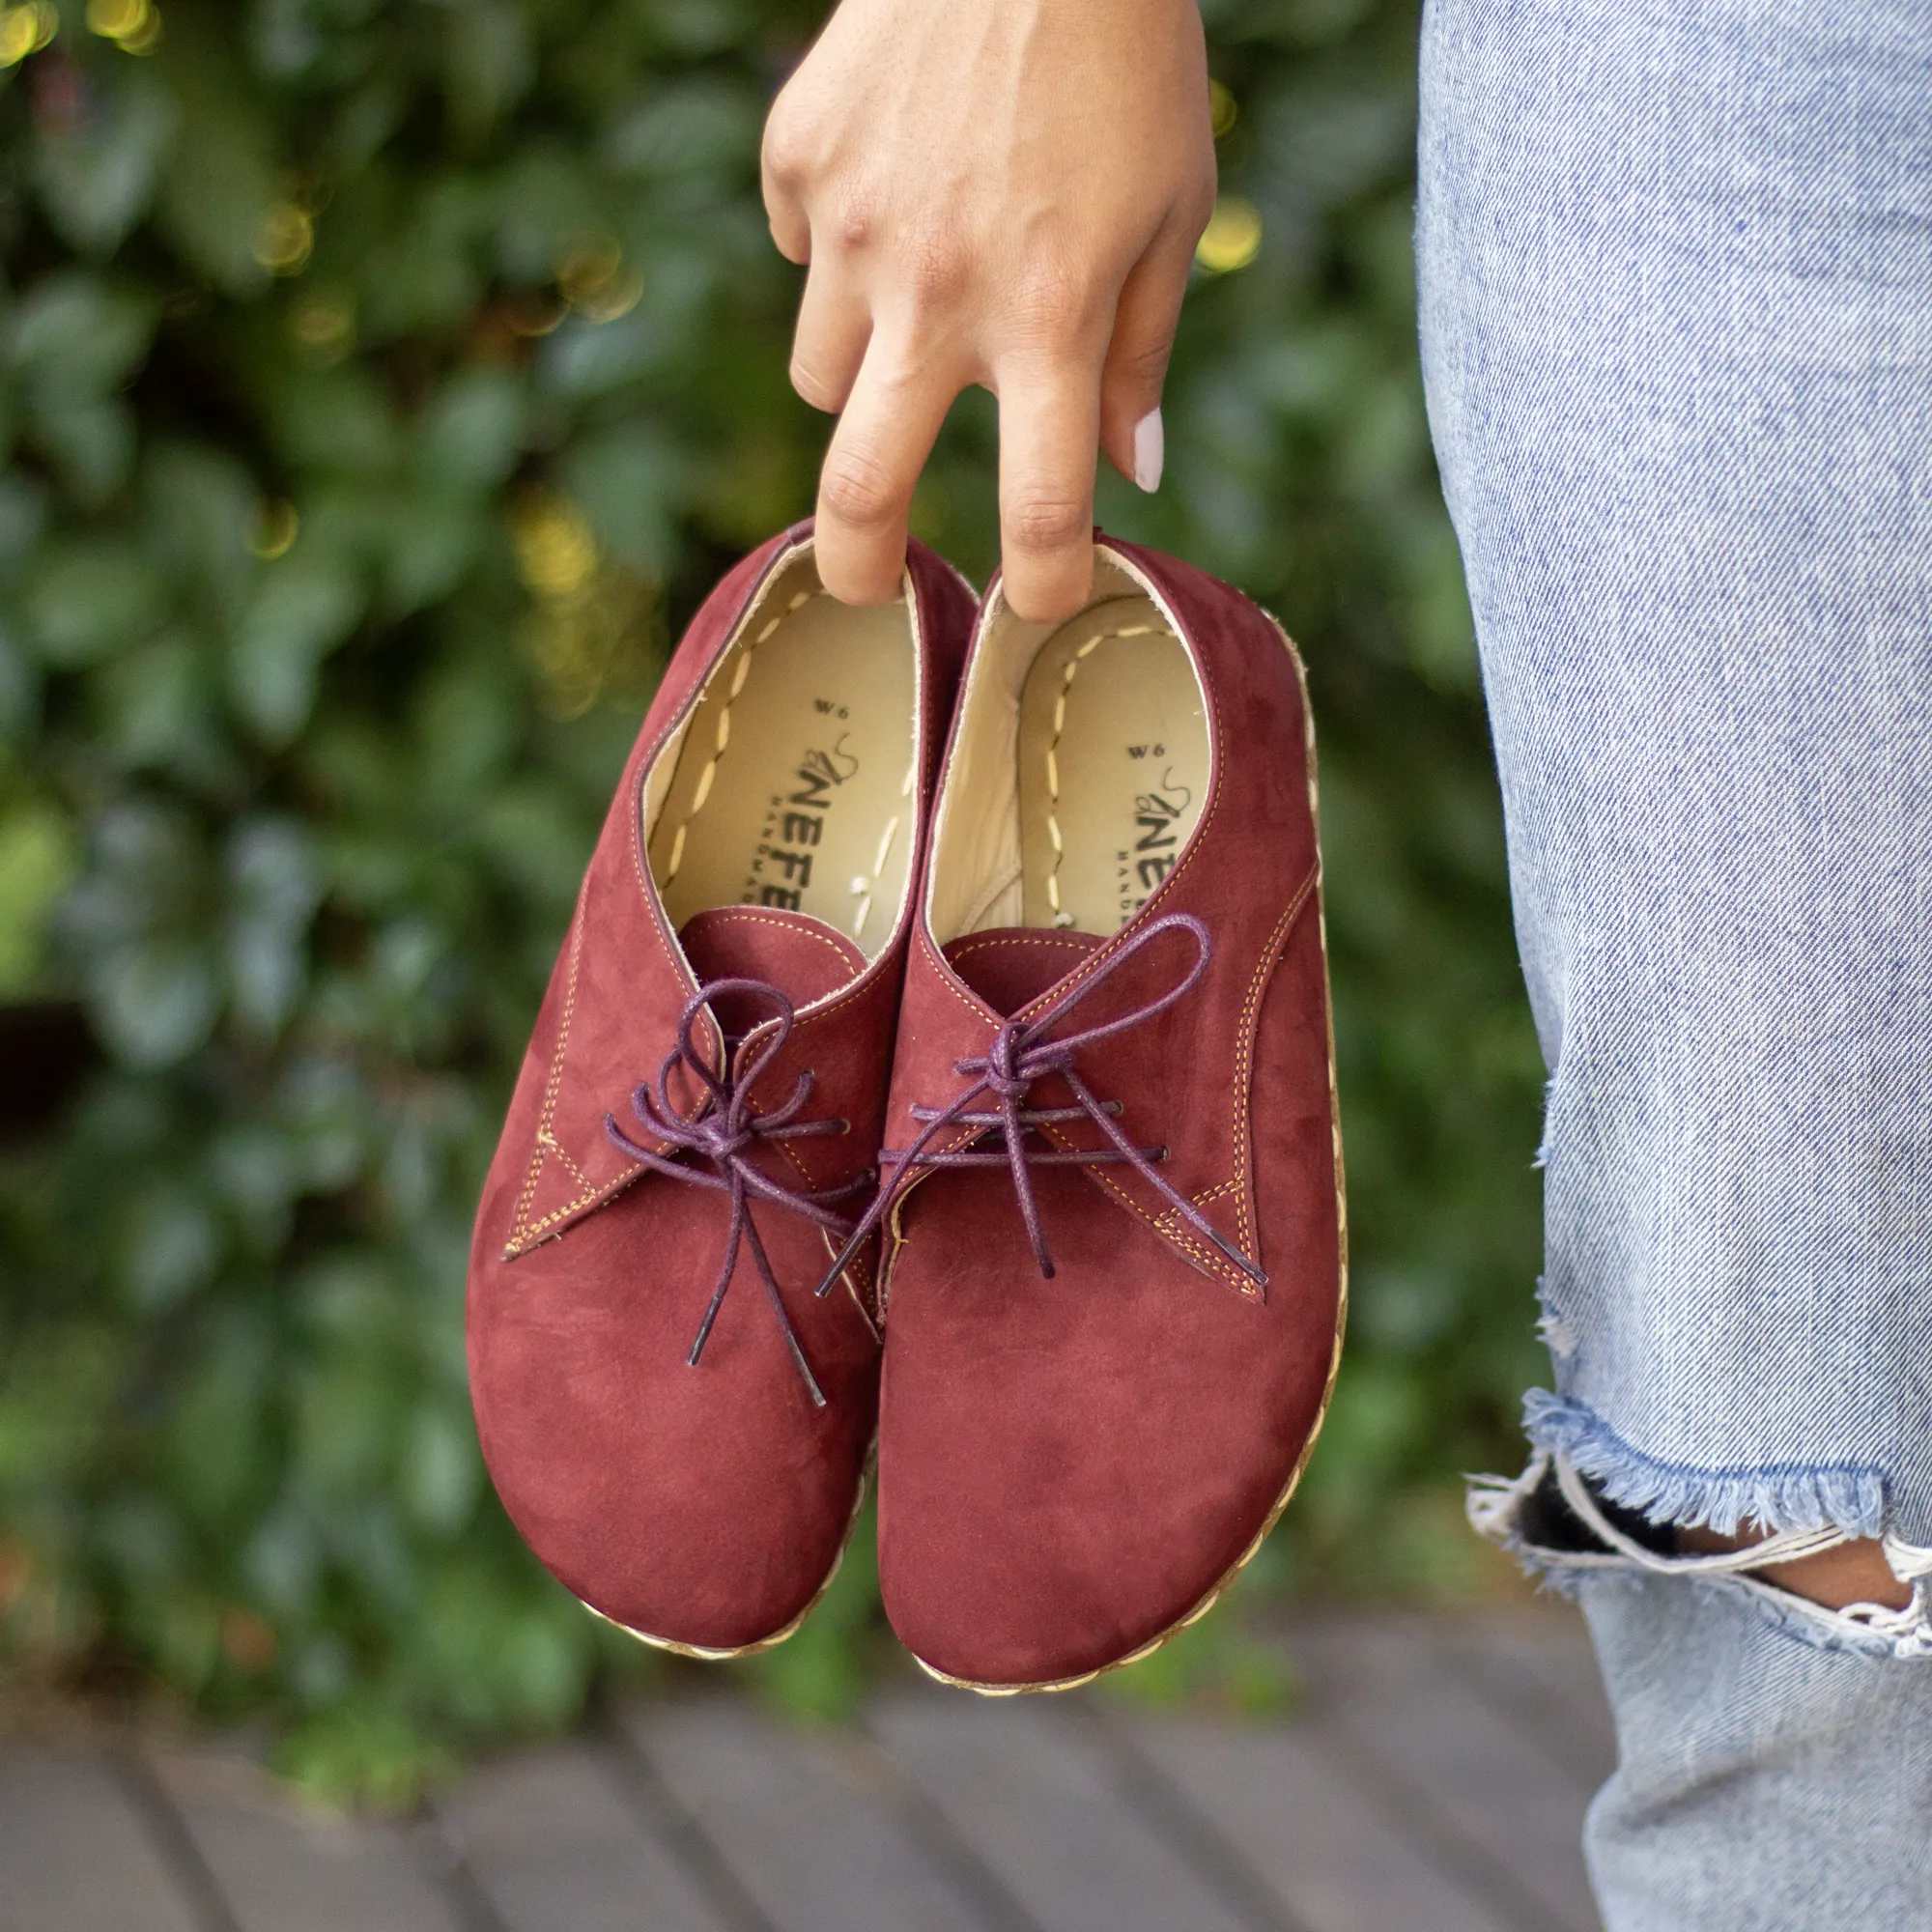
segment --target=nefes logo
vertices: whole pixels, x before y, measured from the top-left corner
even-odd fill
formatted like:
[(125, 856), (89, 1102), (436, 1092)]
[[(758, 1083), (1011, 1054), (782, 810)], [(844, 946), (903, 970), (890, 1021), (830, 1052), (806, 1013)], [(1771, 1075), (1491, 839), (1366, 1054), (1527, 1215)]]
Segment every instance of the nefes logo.
[[(795, 771), (797, 787), (787, 795), (774, 794), (766, 814), (764, 828), (741, 898), (743, 903), (800, 911), (802, 895), (811, 884), (814, 850), (821, 844), (825, 821), (838, 788), (858, 774), (860, 760), (845, 749), (847, 734), (842, 734), (831, 750), (808, 749)], [(828, 700), (815, 700), (815, 710), (842, 717), (850, 714)], [(768, 867), (782, 873), (781, 881), (769, 875)]]
[[(1121, 911), (1129, 915), (1137, 911), (1173, 867), (1179, 846), (1179, 821), (1191, 803), (1191, 792), (1170, 769), (1164, 773), (1158, 788), (1137, 794), (1134, 802), (1137, 836), (1131, 848), (1117, 853), (1117, 877), (1121, 892)], [(1129, 757), (1163, 754), (1164, 746), (1127, 747)]]

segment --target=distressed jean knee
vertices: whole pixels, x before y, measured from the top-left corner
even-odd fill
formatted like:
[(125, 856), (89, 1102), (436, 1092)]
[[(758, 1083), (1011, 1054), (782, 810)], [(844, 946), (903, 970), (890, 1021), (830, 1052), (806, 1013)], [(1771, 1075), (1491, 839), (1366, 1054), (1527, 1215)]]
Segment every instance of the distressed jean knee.
[(1833, 1609), (1753, 1575), (1766, 1565), (1793, 1562), (1856, 1540), (1867, 1533), (1860, 1527), (1835, 1525), (1778, 1531), (1747, 1548), (1708, 1553), (1680, 1550), (1676, 1523), (1657, 1520), (1612, 1500), (1561, 1451), (1544, 1451), (1516, 1478), (1475, 1477), (1466, 1503), (1476, 1532), (1507, 1551), (1549, 1587), (1573, 1598), (1584, 1577), (1619, 1573), (1676, 1577), (1700, 1589), (1730, 1596), (1781, 1634), (1813, 1647), (1902, 1661), (1932, 1661), (1932, 1550), (1886, 1531), (1879, 1540), (1893, 1576), (1912, 1587), (1911, 1602), (1901, 1607), (1862, 1603)]

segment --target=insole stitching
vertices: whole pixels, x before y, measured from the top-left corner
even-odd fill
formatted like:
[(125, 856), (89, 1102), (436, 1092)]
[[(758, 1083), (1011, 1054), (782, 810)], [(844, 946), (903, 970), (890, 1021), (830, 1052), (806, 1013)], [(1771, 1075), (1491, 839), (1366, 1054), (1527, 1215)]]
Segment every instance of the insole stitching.
[(691, 803), (675, 829), (660, 891), (667, 891), (675, 879), (682, 863), (689, 827), (710, 797), (718, 765), (728, 746), (730, 733), (730, 708), (745, 687), (755, 649), (777, 631), (785, 618), (817, 596), (827, 594), (821, 589), (799, 591), (788, 603), (784, 611), (773, 616), (740, 650), (715, 729), (714, 749), (699, 776)]
[(1141, 624), (1097, 634), (1078, 647), (1063, 668), (1063, 689), (1056, 698), (1053, 722), (1053, 735), (1045, 753), (1048, 792), (1047, 828), (1055, 858), (1046, 879), (1046, 892), (1054, 928), (1073, 925), (1073, 915), (1062, 910), (1058, 876), (1065, 853), (1057, 814), (1060, 787), (1057, 752), (1065, 724), (1067, 696), (1081, 663), (1103, 641), (1146, 636), (1164, 636), (1179, 640), (1174, 632), (1157, 624)]
[[(862, 936), (872, 906), (872, 891), (885, 869), (886, 862), (900, 824), (900, 814), (895, 813), (884, 826), (870, 873), (853, 877), (849, 890), (860, 898), (853, 919), (852, 935), (855, 939)], [(900, 788), (900, 798), (908, 798), (912, 791), (917, 771), (917, 746), (913, 764), (909, 766)]]

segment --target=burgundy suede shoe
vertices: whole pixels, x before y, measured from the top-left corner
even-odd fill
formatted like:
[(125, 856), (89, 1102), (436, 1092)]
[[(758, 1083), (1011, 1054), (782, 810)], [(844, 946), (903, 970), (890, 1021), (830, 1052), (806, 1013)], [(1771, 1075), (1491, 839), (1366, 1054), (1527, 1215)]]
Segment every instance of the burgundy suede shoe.
[(542, 1562), (591, 1608), (653, 1644), (711, 1658), (765, 1647), (795, 1629), (836, 1571), (859, 1503), (876, 1422), (878, 1352), (867, 1252), (855, 1250), (828, 1296), (811, 1293), (871, 1194), (931, 778), (972, 617), (971, 591), (930, 552), (912, 546), (902, 600), (875, 611), (844, 608), (820, 588), (808, 524), (769, 543), (726, 576), (690, 625), (651, 706), (593, 857), (529, 1046), (479, 1210), (469, 1269), (468, 1338), (472, 1396), (484, 1456), (506, 1509)]
[(1307, 699), (1295, 651), (1272, 619), (1229, 587), (1167, 556), (1102, 540), (1091, 607), (1063, 626), (1019, 621), (991, 591), (973, 645), (942, 778), (897, 1034), (883, 1193), (861, 1224), (888, 1229), (879, 1523), (882, 1591), (894, 1629), (933, 1675), (989, 1692), (1065, 1688), (1144, 1654), (1206, 1610), (1255, 1550), (1295, 1486), (1333, 1384), (1343, 1314), (1343, 1222)]

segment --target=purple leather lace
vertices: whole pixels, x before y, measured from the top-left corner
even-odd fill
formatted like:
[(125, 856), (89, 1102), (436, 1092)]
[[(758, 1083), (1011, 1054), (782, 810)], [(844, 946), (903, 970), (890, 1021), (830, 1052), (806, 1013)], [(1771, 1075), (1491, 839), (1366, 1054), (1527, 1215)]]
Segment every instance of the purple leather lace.
[[(713, 1172), (657, 1152), (629, 1139), (609, 1114), (605, 1130), (617, 1149), (656, 1173), (730, 1196), (730, 1220), (722, 1266), (687, 1361), (697, 1365), (732, 1277), (742, 1244), (748, 1243), (797, 1370), (815, 1407), (826, 1401), (796, 1334), (749, 1204), (753, 1195), (803, 1215), (839, 1237), (851, 1234), (854, 1224), (826, 1205), (870, 1188), (877, 1177), (869, 1170), (842, 1186), (816, 1190), (791, 1188), (767, 1177), (749, 1157), (757, 1145), (849, 1132), (844, 1120), (799, 1121), (814, 1081), (811, 1069), (802, 1070), (788, 1099), (772, 1111), (754, 1112), (749, 1094), (781, 1050), (793, 1026), (794, 1008), (782, 991), (763, 980), (730, 977), (707, 982), (688, 1001), (677, 1022), (676, 1042), (653, 1084), (640, 1082), (632, 1094), (632, 1108), (650, 1136), (709, 1162)], [(723, 995), (749, 996), (771, 1004), (778, 1024), (746, 1065), (736, 1065), (742, 1046), (727, 1053), (725, 1074), (717, 1075), (694, 1040), (697, 1013)], [(681, 1064), (698, 1084), (700, 1097), (692, 1113), (681, 1112), (668, 1093), (669, 1077)]]
[[(983, 1056), (956, 1060), (953, 1069), (971, 1083), (943, 1109), (915, 1105), (910, 1112), (923, 1128), (908, 1150), (882, 1150), (879, 1164), (897, 1171), (856, 1225), (817, 1293), (823, 1295), (886, 1214), (908, 1175), (919, 1169), (1005, 1166), (1009, 1172), (1037, 1264), (1043, 1278), (1055, 1275), (1030, 1172), (1036, 1166), (1122, 1164), (1132, 1167), (1195, 1230), (1264, 1289), (1268, 1279), (1260, 1266), (1226, 1240), (1196, 1206), (1166, 1181), (1154, 1165), (1168, 1156), (1165, 1148), (1137, 1148), (1114, 1122), (1122, 1104), (1097, 1099), (1074, 1065), (1076, 1055), (1156, 1016), (1189, 993), (1205, 974), (1212, 950), (1206, 925), (1190, 915), (1176, 913), (1157, 918), (1031, 1020), (1009, 1019), (999, 1028)], [(1103, 1024), (1050, 1039), (1048, 1032), (1142, 950), (1169, 931), (1184, 932), (1194, 941), (1195, 958), (1183, 977), (1165, 993)], [(1111, 1145), (1086, 1151), (1028, 1143), (1028, 1135), (1047, 1126), (1084, 1119), (1093, 1122)], [(1034, 1081), (1057, 1073), (1074, 1096), (1073, 1106), (1036, 1108), (1025, 1104)], [(933, 1151), (930, 1144), (952, 1126), (977, 1129), (968, 1146)]]

